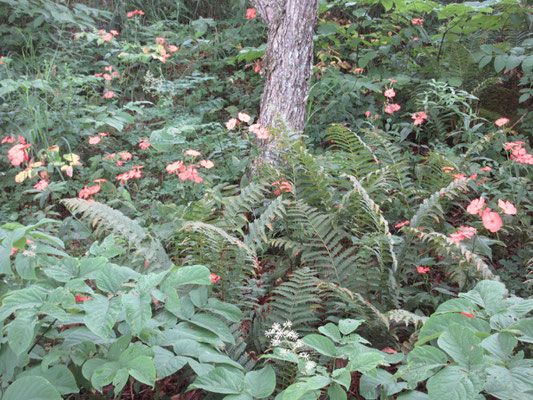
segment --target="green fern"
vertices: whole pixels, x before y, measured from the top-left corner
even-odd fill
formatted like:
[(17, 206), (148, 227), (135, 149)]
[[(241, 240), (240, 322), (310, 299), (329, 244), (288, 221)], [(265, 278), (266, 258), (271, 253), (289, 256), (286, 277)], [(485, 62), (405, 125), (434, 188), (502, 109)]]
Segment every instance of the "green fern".
[(137, 252), (141, 253), (151, 269), (156, 268), (170, 268), (172, 264), (160, 242), (146, 231), (138, 222), (129, 218), (120, 212), (104, 204), (94, 201), (89, 201), (77, 198), (63, 199), (62, 201), (72, 213), (81, 213), (83, 217), (91, 222), (96, 231), (103, 230), (108, 230), (126, 240)]

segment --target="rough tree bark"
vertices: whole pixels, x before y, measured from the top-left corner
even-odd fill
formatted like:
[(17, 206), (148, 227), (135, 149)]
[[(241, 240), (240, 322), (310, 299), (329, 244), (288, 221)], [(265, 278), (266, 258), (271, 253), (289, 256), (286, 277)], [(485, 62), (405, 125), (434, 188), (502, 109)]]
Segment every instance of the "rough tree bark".
[(251, 0), (253, 4), (268, 26), (268, 37), (265, 55), (263, 59), (263, 73), (265, 77), (265, 86), (261, 101), (259, 122), (262, 126), (276, 127), (278, 118), (285, 120), (292, 129), (299, 131), (303, 129), (306, 116), (306, 103), (308, 98), (309, 82), (312, 73), (313, 51), (313, 31), (317, 16), (318, 0)]

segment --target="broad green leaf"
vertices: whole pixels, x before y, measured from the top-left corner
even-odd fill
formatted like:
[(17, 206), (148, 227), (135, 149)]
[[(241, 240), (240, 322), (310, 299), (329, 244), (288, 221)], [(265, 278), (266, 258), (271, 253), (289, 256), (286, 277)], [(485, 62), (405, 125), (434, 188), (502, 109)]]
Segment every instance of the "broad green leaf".
[(164, 334), (168, 345), (172, 345), (173, 341), (176, 342), (183, 339), (189, 339), (210, 344), (216, 347), (222, 346), (224, 342), (220, 339), (218, 335), (214, 333), (207, 329), (202, 328), (195, 326), (188, 322), (181, 322), (174, 328), (165, 330)]
[(456, 298), (447, 301), (438, 306), (434, 314), (440, 314), (452, 312), (459, 312), (472, 313), (477, 311), (477, 307), (469, 300), (464, 298)]
[(429, 396), (425, 393), (413, 390), (414, 391), (402, 392), (402, 393), (398, 395), (397, 400), (429, 400)]
[(476, 337), (471, 329), (457, 324), (451, 324), (448, 328), (439, 338), (437, 342), (440, 348), (450, 355), (456, 363), (458, 363), (470, 370), (479, 368), (483, 366), (483, 349), (479, 346), (480, 339)]
[(234, 368), (220, 367), (216, 367), (208, 373), (197, 378), (189, 388), (196, 388), (203, 389), (209, 392), (227, 394), (239, 394), (243, 391), (245, 375), (239, 370)]
[(331, 340), (324, 336), (316, 334), (310, 334), (301, 339), (303, 343), (317, 351), (321, 354), (331, 357), (336, 357), (337, 351), (336, 353), (336, 348), (334, 344)]
[(169, 278), (171, 278), (173, 285), (185, 285), (189, 284), (208, 285), (212, 284), (210, 277), (210, 271), (205, 266), (199, 265), (195, 265), (191, 266), (180, 267), (175, 269), (169, 274)]
[(450, 365), (441, 370), (427, 381), (426, 385), (429, 397), (432, 400), (470, 400), (474, 399), (481, 389), (482, 383), (469, 374), (462, 368), (458, 366)]
[(148, 385), (153, 387), (155, 383), (156, 377), (156, 369), (153, 361), (151, 357), (145, 356), (140, 356), (128, 362), (128, 371), (130, 375), (140, 382)]
[(505, 400), (524, 399), (532, 399), (533, 368), (530, 366), (523, 366), (521, 365), (508, 367), (501, 365), (491, 365), (486, 371), (488, 375), (487, 380), (484, 386), (484, 390), (496, 398)]
[(112, 383), (116, 373), (121, 367), (118, 362), (106, 362), (101, 365), (95, 369), (91, 377), (91, 383), (97, 390), (101, 392), (103, 387), (111, 383)]
[(347, 335), (351, 333), (357, 329), (364, 320), (348, 319), (344, 319), (339, 321), (339, 329), (340, 331), (343, 335)]
[(176, 356), (174, 353), (164, 348), (157, 346), (153, 346), (152, 349), (154, 352), (155, 356), (153, 360), (156, 370), (158, 379), (162, 379), (173, 374), (183, 368), (187, 362), (185, 358), (180, 356)]
[(341, 338), (341, 336), (339, 330), (336, 325), (335, 325), (331, 323), (327, 323), (327, 324), (318, 328), (319, 332), (333, 340), (335, 342), (340, 342)]
[(52, 385), (49, 381), (42, 377), (38, 376), (29, 376), (20, 378), (13, 382), (6, 390), (2, 399), (5, 400), (20, 400), (25, 399), (30, 400), (61, 400), (61, 394)]
[(85, 312), (84, 322), (91, 331), (103, 338), (107, 338), (112, 330), (116, 322), (121, 309), (120, 305), (116, 299), (110, 300), (105, 296), (98, 294), (93, 294), (92, 298), (85, 301), (83, 305)]
[(414, 348), (408, 355), (408, 365), (400, 367), (394, 376), (396, 378), (401, 378), (409, 383), (414, 388), (419, 382), (428, 378), (434, 374), (436, 369), (447, 365), (447, 358), (446, 354), (437, 348), (432, 346), (420, 346)]
[(239, 363), (233, 360), (229, 357), (225, 355), (221, 354), (213, 354), (208, 353), (200, 355), (199, 360), (200, 362), (205, 363), (212, 363), (216, 365), (226, 364), (233, 367), (240, 369), (244, 369)]
[(509, 333), (504, 332), (494, 334), (485, 339), (481, 342), (481, 346), (494, 356), (499, 362), (503, 363), (507, 363), (512, 355), (514, 349), (518, 342), (516, 338)]
[(350, 388), (351, 382), (351, 375), (349, 371), (345, 368), (340, 368), (342, 369), (337, 369), (332, 372), (332, 377), (334, 382), (336, 382), (341, 385), (347, 390)]
[(119, 393), (123, 388), (127, 382), (129, 377), (129, 373), (127, 369), (128, 368), (120, 368), (116, 373), (113, 379), (112, 383), (114, 387), (114, 390), (115, 394)]
[(358, 371), (362, 373), (367, 373), (374, 370), (377, 366), (383, 364), (385, 359), (383, 353), (377, 352), (371, 352), (359, 353), (358, 356), (354, 358), (350, 358), (349, 362), (346, 368), (352, 371)]
[(107, 360), (96, 357), (94, 357), (89, 359), (83, 364), (82, 369), (82, 374), (84, 378), (90, 381), (93, 375), (96, 370), (104, 365), (107, 361)]
[(9, 345), (15, 354), (19, 356), (27, 351), (33, 343), (35, 335), (35, 327), (37, 320), (34, 310), (22, 310), (17, 313), (15, 318), (8, 326), (8, 332), (7, 336)]
[(242, 317), (242, 312), (237, 306), (228, 303), (222, 302), (214, 298), (209, 298), (206, 306), (204, 306), (204, 309), (220, 315), (227, 319), (228, 321), (235, 322), (239, 322)]
[(521, 55), (522, 56), (510, 54), (506, 62), (505, 68), (509, 71), (519, 66), (525, 58), (525, 56)]
[(128, 347), (120, 355), (118, 360), (121, 366), (125, 367), (129, 366), (130, 362), (135, 359), (141, 356), (145, 356), (151, 358), (155, 355), (152, 349), (141, 342), (135, 342)]
[(533, 318), (527, 318), (521, 320), (510, 326), (511, 329), (517, 329), (523, 334), (517, 338), (519, 341), (527, 343), (533, 343)]
[(79, 391), (76, 381), (71, 371), (68, 369), (66, 365), (55, 365), (51, 367), (43, 369), (41, 365), (24, 372), (20, 376), (40, 376), (46, 379), (61, 395), (65, 395), (73, 393), (78, 393)]
[(151, 298), (149, 294), (138, 295), (133, 293), (127, 293), (122, 296), (122, 301), (126, 314), (126, 320), (137, 337), (152, 317), (151, 302)]
[(533, 69), (533, 55), (528, 55), (522, 62), (522, 63), (521, 67), (524, 72), (531, 72)]
[(494, 63), (494, 67), (496, 72), (501, 72), (505, 67), (507, 61), (508, 55), (497, 55), (495, 58)]
[(211, 315), (200, 313), (194, 315), (190, 320), (193, 324), (197, 325), (214, 333), (222, 340), (231, 344), (235, 344), (235, 340), (229, 329), (226, 324), (219, 319)]
[(419, 332), (419, 339), (416, 344), (417, 346), (423, 344), (429, 340), (436, 338), (449, 327), (448, 326), (454, 323), (469, 327), (473, 331), (490, 332), (490, 327), (488, 323), (478, 318), (469, 318), (461, 314), (455, 313), (446, 313), (448, 314), (432, 315)]
[(346, 392), (340, 385), (336, 383), (332, 383), (328, 388), (327, 393), (330, 399), (331, 400), (347, 400), (347, 396)]
[[(380, 398), (380, 393), (386, 396), (391, 396), (405, 389), (407, 385), (405, 382), (398, 382), (393, 378), (391, 374), (384, 370), (378, 368), (376, 377), (364, 374), (361, 378), (359, 384), (359, 390), (361, 395), (367, 400), (371, 400)], [(380, 390), (377, 390), (379, 386)]]
[(131, 279), (139, 276), (139, 274), (133, 270), (129, 268), (120, 266), (114, 264), (108, 263), (105, 267), (96, 272), (95, 282), (98, 288), (103, 291), (107, 293), (117, 293), (121, 288), (121, 284)]
[(247, 372), (244, 378), (244, 390), (251, 394), (256, 398), (266, 398), (272, 394), (275, 389), (276, 385), (276, 377), (274, 369), (269, 365), (268, 365), (260, 370)]
[(138, 292), (142, 294), (147, 293), (153, 288), (159, 285), (166, 276), (169, 271), (164, 271), (159, 273), (153, 273), (145, 274), (140, 276), (137, 282), (137, 288)]

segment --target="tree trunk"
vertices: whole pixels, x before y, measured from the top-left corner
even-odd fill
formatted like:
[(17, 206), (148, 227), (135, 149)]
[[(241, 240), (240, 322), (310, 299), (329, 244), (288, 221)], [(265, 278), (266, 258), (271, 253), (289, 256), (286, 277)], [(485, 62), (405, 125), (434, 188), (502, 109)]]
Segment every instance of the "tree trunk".
[(259, 122), (264, 127), (279, 127), (277, 121), (281, 119), (288, 123), (289, 127), (300, 132), (304, 126), (306, 115), (306, 103), (308, 98), (309, 82), (312, 73), (313, 51), (313, 31), (316, 20), (318, 4), (318, 0), (252, 0), (253, 4), (268, 26), (268, 37), (265, 55), (263, 61), (263, 73), (265, 77), (265, 85), (262, 97)]

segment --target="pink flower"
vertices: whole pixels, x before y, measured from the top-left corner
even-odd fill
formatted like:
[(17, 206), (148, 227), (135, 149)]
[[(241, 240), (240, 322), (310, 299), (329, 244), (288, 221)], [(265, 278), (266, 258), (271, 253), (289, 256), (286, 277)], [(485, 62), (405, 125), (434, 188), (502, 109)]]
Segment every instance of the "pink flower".
[(116, 77), (117, 75), (118, 77), (118, 72), (117, 71), (113, 71), (112, 74), (112, 75)]
[(131, 153), (127, 152), (123, 152), (119, 153), (120, 158), (124, 160), (128, 160), (133, 158), (131, 157), (133, 157)]
[(358, 73), (363, 72), (363, 68), (356, 67), (358, 68), (354, 68), (354, 73)]
[(419, 25), (417, 26), (423, 27), (423, 25), (424, 19), (419, 18), (416, 18), (412, 19), (411, 23), (414, 25)]
[(239, 114), (238, 112), (238, 119), (243, 122), (247, 123), (249, 122), (251, 118), (248, 114), (240, 112)]
[(2, 139), (1, 143), (3, 144), (4, 143), (10, 143), (8, 144), (14, 143), (16, 139), (14, 137), (6, 136)]
[(106, 73), (107, 74), (103, 74), (103, 78), (108, 81), (112, 80), (112, 76), (111, 75)]
[(83, 296), (76, 295), (75, 297), (75, 301), (78, 302), (85, 302), (87, 300), (91, 300), (93, 299), (89, 296), (81, 297)]
[(119, 32), (115, 30), (110, 30), (110, 33), (114, 36), (118, 36), (119, 34)]
[(445, 173), (449, 173), (455, 169), (454, 167), (446, 166), (441, 168), (444, 172)]
[(365, 113), (366, 118), (367, 117), (370, 117), (371, 115), (371, 113), (368, 109)]
[(460, 313), (468, 318), (471, 318), (476, 316), (473, 314), (462, 312)]
[(111, 153), (113, 154), (110, 154), (107, 156), (103, 158), (103, 160), (112, 159), (114, 159), (116, 155), (116, 153)]
[(491, 171), (492, 168), (488, 166), (481, 168), (480, 171)]
[(399, 81), (389, 78), (388, 77), (388, 81), (392, 83), (396, 83)]
[(111, 72), (113, 68), (111, 65), (109, 66), (104, 67), (104, 70), (107, 72)]
[(510, 215), (516, 215), (517, 211), (516, 207), (509, 201), (506, 201), (498, 200), (498, 207), (502, 209), (505, 214)]
[(99, 132), (97, 133), (99, 136), (106, 137), (110, 134), (103, 132)]
[(401, 108), (401, 106), (397, 104), (393, 103), (389, 104), (387, 104), (384, 111), (385, 113), (392, 114), (392, 113), (400, 110)]
[(485, 207), (485, 199), (481, 197), (482, 198), (472, 200), (470, 204), (467, 206), (466, 211), (470, 214), (474, 215), (479, 213), (479, 211)]
[(490, 208), (486, 208), (482, 213), (482, 218), (483, 226), (491, 232), (495, 233), (495, 232), (499, 231), (503, 224), (502, 220), (499, 214), (495, 212), (492, 212)]
[(99, 136), (89, 136), (89, 144), (91, 145), (95, 145), (99, 143), (101, 141), (101, 137)]
[(149, 141), (149, 139), (140, 139), (139, 147), (144, 150), (150, 147), (151, 145)]
[(217, 275), (213, 273), (211, 274), (210, 275), (210, 280), (214, 283), (218, 282), (221, 279), (220, 276)]
[(499, 127), (500, 127), (506, 124), (510, 121), (508, 118), (500, 118), (495, 121), (495, 125)]
[(128, 12), (127, 15), (128, 18), (131, 18), (137, 13), (133, 12)]
[(392, 98), (395, 97), (396, 93), (395, 93), (394, 89), (391, 88), (386, 90), (385, 89), (384, 96), (388, 98)]
[(428, 267), (419, 266), (417, 269), (417, 272), (420, 274), (425, 274), (430, 271), (430, 268)]
[(104, 98), (109, 99), (113, 98), (114, 94), (114, 92), (113, 91), (109, 91), (104, 94)]
[(46, 180), (42, 179), (38, 182), (38, 183), (33, 186), (36, 190), (41, 191), (45, 189), (48, 185), (48, 182)]
[(413, 38), (413, 41), (419, 41), (419, 39), (420, 38), (417, 37)]
[(269, 135), (269, 133), (267, 129), (263, 127), (259, 124), (254, 124), (249, 126), (249, 131), (257, 136), (258, 139), (264, 140), (268, 139)]
[(200, 152), (192, 149), (188, 149), (190, 150), (186, 150), (184, 154), (186, 156), (191, 155), (189, 156), (196, 157), (201, 155), (201, 153)]
[(29, 161), (29, 157), (28, 155), (24, 150), (28, 149), (31, 145), (32, 144), (27, 144), (19, 143), (12, 147), (8, 150), (8, 157), (11, 161), (12, 166), (17, 166), (21, 164), (25, 161)]
[(114, 36), (110, 33), (107, 33), (102, 36), (102, 40), (106, 41), (110, 41), (112, 40)]
[(253, 8), (248, 8), (246, 12), (246, 16), (248, 20), (253, 19), (257, 17), (256, 14), (256, 10)]
[(426, 113), (424, 112), (419, 112), (412, 114), (411, 118), (415, 120), (414, 125), (421, 125), (428, 117)]
[(466, 178), (464, 174), (452, 174), (452, 175), (454, 178), (454, 182), (456, 182), (460, 180), (466, 179)]
[(411, 222), (409, 221), (405, 221), (400, 223), (399, 223), (395, 225), (395, 228), (400, 228), (404, 226), (409, 224)]
[(226, 127), (228, 130), (232, 130), (237, 125), (238, 121), (236, 118), (232, 118), (226, 122)]
[(180, 49), (177, 46), (173, 45), (169, 45), (168, 48), (171, 53), (174, 53), (178, 51)]
[(166, 169), (169, 174), (175, 173), (177, 171), (181, 171), (185, 169), (185, 168), (182, 161), (177, 161), (173, 163), (168, 165), (167, 165)]
[(210, 169), (214, 167), (214, 163), (212, 161), (208, 160), (202, 160), (200, 163), (201, 166), (207, 169)]
[(198, 172), (194, 167), (193, 165), (190, 165), (185, 168), (185, 170), (178, 174), (177, 174), (179, 178), (183, 181), (188, 180), (186, 179), (192, 180), (197, 183), (200, 183), (204, 180), (198, 174)]

